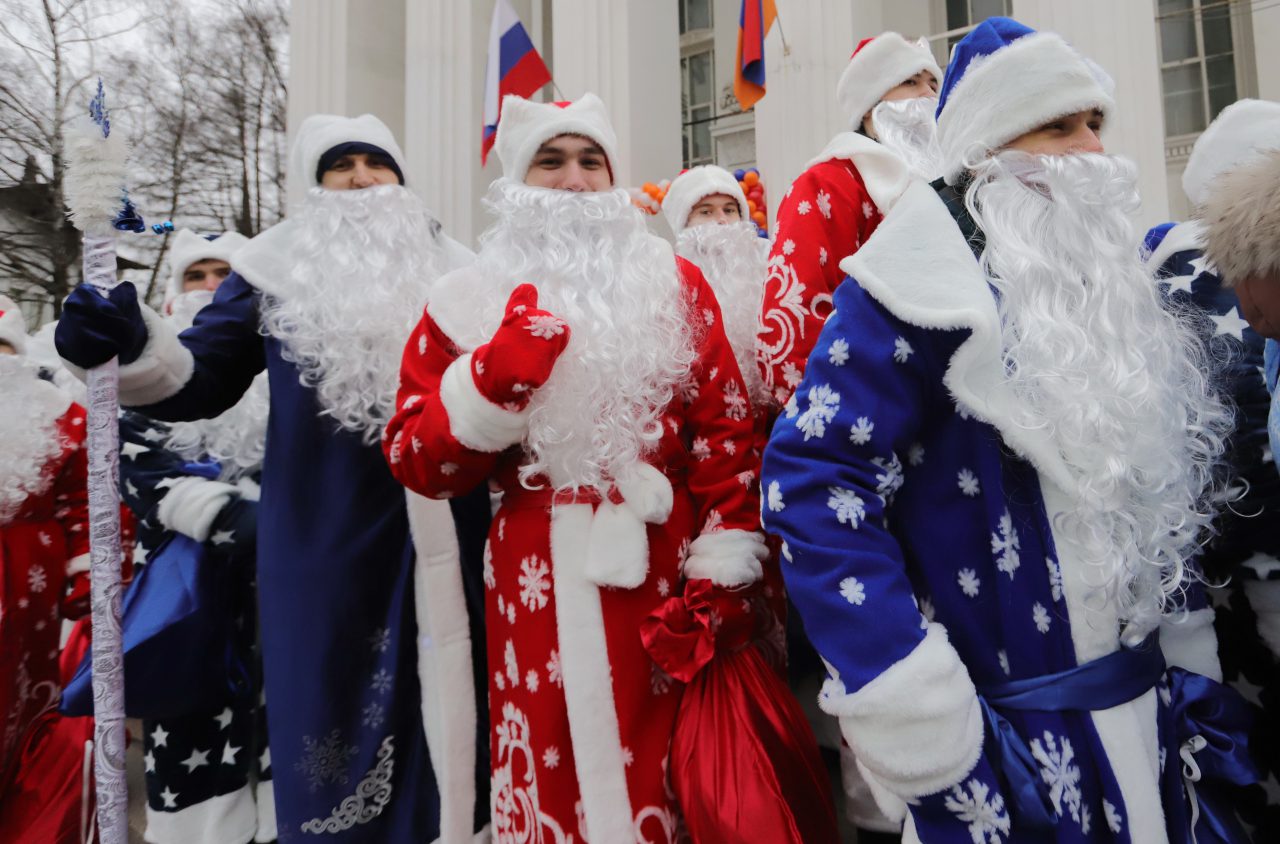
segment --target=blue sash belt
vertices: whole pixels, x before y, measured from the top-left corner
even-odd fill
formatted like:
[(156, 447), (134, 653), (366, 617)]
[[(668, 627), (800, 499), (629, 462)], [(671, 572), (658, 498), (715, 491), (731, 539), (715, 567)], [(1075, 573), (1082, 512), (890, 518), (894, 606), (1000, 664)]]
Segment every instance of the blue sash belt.
[[(995, 739), (990, 753), (993, 766), (1003, 780), (1020, 821), (1032, 829), (1051, 829), (1058, 820), (1029, 747), (999, 710), (1052, 712), (1105, 710), (1132, 701), (1154, 688), (1165, 674), (1166, 664), (1155, 633), (1133, 649), (1125, 648), (1062, 672), (979, 687), (979, 699)], [(1168, 673), (1175, 719), (1174, 731), (1184, 762), (1184, 776), (1190, 784), (1192, 827), (1200, 832), (1229, 828), (1230, 806), (1212, 807), (1202, 800), (1197, 803), (1193, 787), (1202, 775), (1243, 785), (1256, 780), (1256, 772), (1247, 755), (1248, 706), (1233, 690), (1200, 675), (1173, 668)], [(1211, 835), (1204, 840), (1232, 840)], [(1194, 833), (1185, 840), (1195, 841)]]

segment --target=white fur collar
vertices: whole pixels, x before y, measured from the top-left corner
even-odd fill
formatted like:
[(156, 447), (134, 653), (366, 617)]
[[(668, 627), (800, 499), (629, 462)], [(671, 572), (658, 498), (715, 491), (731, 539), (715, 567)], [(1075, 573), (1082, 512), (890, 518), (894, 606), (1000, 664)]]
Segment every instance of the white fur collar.
[(281, 289), (281, 281), (288, 280), (292, 265), (292, 248), (297, 235), (297, 222), (290, 220), (284, 220), (254, 237), (234, 254), (231, 261), (232, 269), (257, 289), (269, 294), (279, 296)]
[(841, 262), (839, 267), (896, 317), (921, 328), (942, 330), (967, 329), (972, 333), (953, 354), (943, 381), (958, 404), (973, 416), (997, 428), (1005, 442), (1063, 490), (1073, 495), (1077, 485), (1056, 445), (1044, 430), (1025, 429), (1009, 423), (1018, 400), (1005, 380), (1000, 324), (994, 296), (971, 250), (941, 199), (927, 183), (912, 182), (861, 250)]
[(860, 133), (849, 131), (835, 135), (819, 155), (806, 164), (806, 169), (820, 163), (837, 159), (849, 160), (858, 171), (873, 202), (882, 213), (886, 213), (902, 195), (913, 178), (905, 162), (885, 146)]
[(1191, 250), (1203, 251), (1204, 245), (1204, 227), (1197, 220), (1178, 224), (1168, 231), (1163, 239), (1145, 260), (1145, 266), (1152, 274), (1156, 273), (1166, 261), (1179, 252)]

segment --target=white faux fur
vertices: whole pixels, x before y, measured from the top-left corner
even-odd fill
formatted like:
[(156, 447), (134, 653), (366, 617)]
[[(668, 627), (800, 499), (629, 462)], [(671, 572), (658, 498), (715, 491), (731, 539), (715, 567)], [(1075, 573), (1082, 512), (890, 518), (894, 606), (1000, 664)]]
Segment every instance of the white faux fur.
[(692, 209), (704, 198), (719, 194), (730, 196), (736, 200), (742, 220), (750, 220), (749, 207), (741, 186), (729, 171), (716, 165), (701, 165), (684, 171), (672, 181), (662, 202), (662, 211), (674, 234), (678, 236), (686, 227)]
[(1179, 667), (1222, 683), (1222, 670), (1218, 655), (1218, 642), (1213, 624), (1215, 611), (1211, 608), (1203, 608), (1178, 616), (1171, 616), (1162, 620), (1160, 627), (1160, 644), (1168, 665)]
[(324, 153), (338, 145), (353, 142), (361, 142), (382, 148), (400, 168), (407, 184), (409, 180), (407, 161), (388, 126), (373, 114), (364, 114), (357, 117), (348, 117), (330, 114), (312, 114), (304, 120), (298, 128), (291, 151), (289, 172), (309, 186), (317, 184), (316, 170)]
[(1206, 255), (1218, 269), (1225, 284), (1230, 286), (1252, 276), (1275, 279), (1280, 273), (1280, 150), (1273, 150), (1231, 171), (1218, 176), (1209, 187), (1200, 214), (1205, 226)]
[(515, 411), (508, 410), (492, 402), (481, 394), (475, 383), (472, 371), (472, 353), (466, 353), (452, 362), (443, 374), (440, 389), (440, 397), (449, 418), (451, 434), (463, 445), (473, 450), (484, 452), (499, 452), (522, 441), (527, 429), (529, 410)]
[(66, 567), (66, 573), (68, 577), (77, 574), (90, 571), (91, 565), (91, 558), (90, 554), (86, 553), (75, 556), (68, 560)]
[(440, 794), (441, 815), (440, 844), (463, 844), (472, 840), (475, 785), (477, 704), (474, 691), (468, 611), (461, 578), (461, 557), (449, 501), (428, 499), (406, 490), (409, 521), (416, 553), (414, 573), (415, 616), (418, 628), (418, 662), (422, 715), (430, 754)]
[(214, 240), (209, 240), (186, 228), (178, 231), (173, 239), (167, 259), (169, 270), (169, 279), (166, 291), (166, 300), (171, 301), (183, 293), (183, 275), (188, 267), (198, 262), (210, 260), (221, 260), (229, 264), (235, 251), (249, 242), (248, 238), (238, 232), (228, 231), (221, 234)]
[(16, 303), (7, 296), (0, 295), (0, 342), (6, 342), (20, 355), (26, 354), (27, 335), (24, 316)]
[(503, 98), (495, 145), (505, 176), (524, 182), (534, 156), (541, 145), (557, 136), (568, 134), (585, 136), (595, 141), (605, 154), (615, 185), (619, 179), (620, 160), (617, 137), (604, 103), (594, 93), (586, 93), (565, 107), (550, 103), (539, 103), (511, 94)]
[(671, 482), (661, 470), (651, 464), (642, 461), (636, 463), (629, 472), (625, 473), (614, 483), (629, 509), (645, 522), (656, 524), (665, 524), (671, 512), (674, 501), (674, 493)]
[(1248, 163), (1264, 152), (1280, 149), (1280, 103), (1246, 98), (1236, 101), (1222, 110), (1209, 126), (1196, 140), (1183, 172), (1182, 186), (1193, 207), (1204, 203), (1214, 182), (1224, 173)]
[(762, 578), (762, 561), (768, 557), (768, 549), (763, 540), (763, 536), (760, 532), (740, 530), (723, 530), (710, 533), (703, 533), (694, 540), (684, 566), (684, 573), (687, 578), (706, 578), (721, 586), (732, 587), (754, 583)]
[(934, 60), (929, 45), (922, 39), (912, 43), (897, 32), (885, 32), (876, 37), (853, 55), (843, 71), (837, 86), (837, 100), (851, 127), (855, 131), (861, 128), (864, 117), (878, 104), (885, 94), (922, 70), (928, 71), (941, 86), (943, 73)]
[[(912, 182), (859, 252), (842, 260), (839, 267), (893, 314), (909, 324), (928, 329), (968, 329), (971, 333), (952, 356), (943, 382), (957, 402), (978, 419), (996, 428), (1006, 443), (1064, 489), (1073, 490), (1076, 482), (1046, 429), (1029, 429), (1010, 424), (1017, 398), (1006, 381), (1003, 363), (1001, 330), (995, 300), (973, 254), (944, 204), (930, 186), (919, 181)], [(929, 238), (920, 238), (920, 231), (929, 231)]]
[(111, 236), (115, 234), (112, 224), (121, 207), (121, 197), (126, 177), (128, 149), (121, 132), (103, 138), (101, 128), (85, 113), (69, 121), (65, 127), (64, 137), (65, 173), (63, 183), (63, 193), (73, 221), (79, 230), (100, 236)]
[(647, 577), (649, 565), (649, 552), (646, 523), (626, 505), (604, 501), (596, 508), (591, 521), (587, 542), (587, 559), (584, 573), (588, 580), (600, 586), (628, 589), (639, 587)]
[(1105, 73), (1054, 33), (1040, 32), (1020, 38), (991, 55), (973, 61), (952, 88), (938, 120), (937, 137), (947, 184), (953, 184), (973, 164), (1021, 135), (1056, 118), (1095, 107), (1107, 115), (1115, 108), (1109, 89), (1115, 87)]
[(205, 542), (209, 537), (212, 523), (222, 509), (237, 492), (237, 488), (230, 484), (195, 476), (188, 476), (176, 480), (161, 500), (157, 510), (157, 516), (163, 526), (200, 542)]
[(1192, 221), (1178, 224), (1169, 230), (1159, 244), (1143, 260), (1148, 271), (1154, 275), (1172, 256), (1180, 252), (1191, 250), (1203, 250), (1204, 228), (1199, 222)]
[(975, 688), (964, 665), (940, 624), (930, 623), (923, 640), (906, 656), (854, 693), (844, 693), (839, 680), (829, 680), (819, 700), (823, 710), (839, 717), (842, 731), (875, 793), (885, 788), (900, 800), (888, 800), (877, 794), (882, 810), (892, 817), (903, 809), (900, 801), (935, 793), (959, 782), (975, 767), (983, 749), (984, 723)]
[[(886, 833), (899, 833), (908, 806), (902, 800), (873, 782), (863, 772), (847, 743), (840, 742), (838, 747), (841, 772), (841, 784), (844, 798), (843, 807), (845, 816), (859, 828)], [(881, 803), (895, 807), (895, 817), (890, 817), (881, 807)]]
[(248, 842), (253, 840), (258, 827), (258, 819), (252, 790), (247, 784), (231, 792), (215, 796), (177, 811), (159, 811), (146, 806), (146, 841), (172, 842), (179, 841), (185, 844), (227, 844), (231, 842)]
[(256, 844), (267, 844), (278, 839), (278, 830), (274, 790), (272, 781), (259, 781), (256, 785), (256, 791), (257, 829), (253, 839)]
[[(148, 333), (148, 338), (140, 356), (130, 364), (119, 366), (119, 399), (122, 405), (136, 407), (149, 405), (171, 397), (181, 390), (194, 373), (194, 361), (192, 355), (179, 341), (177, 332), (172, 325), (145, 304), (139, 304)], [(87, 382), (87, 371), (64, 359), (62, 364), (82, 382)]]
[(552, 512), (550, 539), (561, 668), (575, 764), (587, 832), (586, 839), (595, 842), (631, 842), (636, 839), (613, 688), (602, 606), (598, 587), (586, 578), (587, 541), (592, 521), (591, 504), (572, 504), (557, 507)]
[(816, 164), (835, 159), (849, 160), (861, 176), (871, 200), (882, 213), (886, 214), (901, 196), (912, 180), (910, 169), (903, 160), (885, 146), (859, 133), (850, 131), (838, 134), (831, 139), (821, 153), (806, 164), (806, 169)]

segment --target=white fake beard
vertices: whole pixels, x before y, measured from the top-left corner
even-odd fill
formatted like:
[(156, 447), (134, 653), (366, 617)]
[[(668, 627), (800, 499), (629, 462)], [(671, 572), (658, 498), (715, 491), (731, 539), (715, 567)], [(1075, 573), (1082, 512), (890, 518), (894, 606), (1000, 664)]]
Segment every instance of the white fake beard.
[(180, 333), (191, 327), (198, 312), (213, 301), (214, 292), (206, 289), (198, 289), (184, 292), (174, 298), (169, 304), (169, 320), (174, 326), (176, 331)]
[(1136, 167), (1126, 159), (1102, 155), (1035, 156), (1007, 151), (979, 165), (965, 203), (986, 238), (982, 269), (998, 293), (1007, 377), (1021, 403), (1013, 424), (1048, 430), (1079, 484), (1072, 506), (1055, 525), (1078, 543), (1097, 572), (1094, 595), (1116, 603), (1130, 643), (1152, 629), (1193, 576), (1186, 565), (1211, 528), (1217, 462), (1231, 418), (1208, 385), (1212, 370), (1192, 325), (1165, 309), (1139, 257), (1139, 242), (1129, 216), (1137, 210)]
[(0, 414), (0, 524), (6, 524), (14, 518), (28, 499), (45, 493), (53, 480), (49, 464), (60, 452), (63, 445), (56, 424), (59, 417), (50, 401), (51, 395), (56, 395), (50, 385), (39, 382), (36, 366), (21, 356), (0, 354), (0, 393), (4, 398), (4, 412)]
[(187, 460), (214, 459), (221, 464), (220, 479), (231, 482), (256, 473), (261, 466), (265, 451), (265, 441), (270, 408), (269, 379), (266, 371), (258, 374), (236, 405), (214, 418), (172, 423), (166, 446)]
[(437, 222), (417, 195), (397, 184), (337, 192), (314, 187), (295, 214), (299, 233), (292, 246), (292, 268), (289, 278), (281, 281), (279, 295), (270, 298), (262, 311), (262, 330), (282, 341), (285, 359), (299, 367), (301, 384), (314, 389), (322, 414), (331, 417), (340, 428), (361, 434), (365, 444), (375, 444), (393, 413), (403, 347), (422, 313), (432, 287), (444, 267)]
[(714, 292), (720, 305), (725, 329), (754, 408), (765, 407), (771, 402), (758, 367), (756, 349), (760, 311), (767, 272), (769, 241), (759, 236), (753, 222), (740, 221), (723, 225), (704, 224), (685, 228), (677, 237), (677, 253), (698, 266)]
[(567, 321), (571, 337), (545, 385), (532, 395), (526, 446), (529, 462), (519, 470), (522, 483), (544, 474), (556, 489), (591, 488), (606, 491), (612, 480), (656, 446), (662, 435), (661, 415), (687, 381), (696, 354), (682, 286), (665, 242), (649, 234), (625, 190), (580, 193), (531, 187), (503, 177), (492, 184), (484, 205), (499, 219), (482, 237), (476, 266), (493, 285), (478, 293), (490, 333), (495, 330), (511, 291), (525, 281), (538, 287), (538, 307)]
[(941, 156), (936, 139), (936, 98), (927, 96), (901, 100), (880, 102), (873, 110), (871, 120), (877, 134), (876, 140), (896, 154), (906, 163), (913, 174), (926, 181), (933, 181), (942, 174)]

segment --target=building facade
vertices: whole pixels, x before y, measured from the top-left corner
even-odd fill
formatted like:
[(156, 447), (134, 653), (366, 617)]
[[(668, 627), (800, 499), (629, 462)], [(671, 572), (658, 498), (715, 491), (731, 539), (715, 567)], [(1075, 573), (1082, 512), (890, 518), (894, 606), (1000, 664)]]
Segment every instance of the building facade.
[[(1059, 32), (1109, 71), (1116, 81), (1117, 112), (1107, 129), (1107, 148), (1135, 159), (1141, 167), (1142, 225), (1190, 215), (1179, 181), (1191, 144), (1215, 114), (1238, 97), (1280, 98), (1280, 53), (1255, 49), (1280, 37), (1280, 4), (1250, 0), (1075, 0), (777, 0), (779, 20), (766, 40), (767, 94), (751, 112), (741, 113), (731, 92), (740, 0), (511, 0), (556, 80), (543, 97), (571, 99), (593, 90), (610, 106), (620, 139), (619, 184), (632, 185), (673, 177), (684, 166), (712, 162), (726, 167), (759, 166), (773, 212), (787, 185), (846, 123), (835, 104), (835, 84), (858, 40), (885, 30), (928, 39), (943, 67), (952, 44), (986, 16), (1009, 14), (1033, 27)], [(485, 61), (492, 0), (308, 0), (291, 4), (290, 129), (312, 112), (375, 113), (388, 123), (404, 145), (411, 180), (454, 235), (470, 245), (488, 223), (480, 200), (500, 169), (495, 155), (481, 168), (479, 154)]]

